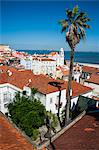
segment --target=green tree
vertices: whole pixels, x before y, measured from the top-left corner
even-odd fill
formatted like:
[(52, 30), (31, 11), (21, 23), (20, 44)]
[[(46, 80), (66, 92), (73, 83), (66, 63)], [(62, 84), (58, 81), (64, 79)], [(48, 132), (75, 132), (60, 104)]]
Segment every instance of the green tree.
[(33, 99), (34, 99), (34, 96), (37, 92), (38, 91), (37, 88), (32, 88), (31, 90), (31, 94), (30, 98)]
[(81, 39), (85, 39), (85, 29), (89, 28), (89, 25), (86, 23), (91, 19), (88, 18), (86, 13), (84, 12), (79, 12), (78, 6), (77, 6), (72, 9), (74, 10), (70, 10), (68, 9), (66, 10), (66, 14), (67, 18), (63, 20), (60, 20), (59, 23), (61, 24), (62, 28), (62, 32), (66, 32), (65, 39), (66, 37), (66, 42), (67, 42), (71, 50), (70, 59), (70, 64), (69, 77), (68, 81), (67, 98), (67, 102), (65, 110), (65, 126), (66, 124), (69, 119), (69, 114), (70, 104), (71, 96), (70, 96), (72, 77), (73, 68), (74, 54), (74, 50), (76, 46), (80, 41)]
[(44, 126), (45, 112), (46, 112), (45, 108), (41, 102), (37, 100), (36, 99), (32, 100), (29, 98), (24, 96), (20, 96), (19, 93), (17, 93), (15, 98), (13, 102), (8, 105), (8, 108), (10, 116), (13, 122), (20, 128), (24, 131), (25, 131), (26, 134), (34, 139), (36, 139), (37, 138), (36, 133), (38, 133), (38, 128), (42, 126), (43, 124)]

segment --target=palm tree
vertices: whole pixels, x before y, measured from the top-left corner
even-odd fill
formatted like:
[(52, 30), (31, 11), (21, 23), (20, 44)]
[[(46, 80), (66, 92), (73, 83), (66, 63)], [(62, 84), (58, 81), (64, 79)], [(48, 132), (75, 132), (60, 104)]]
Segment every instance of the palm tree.
[(78, 6), (75, 6), (72, 11), (68, 9), (66, 11), (67, 18), (64, 20), (60, 20), (59, 22), (62, 27), (62, 32), (65, 32), (66, 33), (65, 38), (66, 38), (66, 42), (67, 42), (71, 50), (70, 57), (70, 64), (69, 77), (68, 81), (67, 98), (67, 102), (65, 110), (65, 126), (68, 121), (69, 119), (69, 113), (70, 105), (71, 95), (70, 97), (71, 89), (72, 75), (73, 69), (74, 53), (75, 48), (78, 43), (79, 43), (81, 39), (85, 39), (86, 35), (85, 33), (85, 29), (89, 28), (89, 25), (86, 23), (91, 19), (88, 18), (86, 13), (84, 12), (79, 12)]

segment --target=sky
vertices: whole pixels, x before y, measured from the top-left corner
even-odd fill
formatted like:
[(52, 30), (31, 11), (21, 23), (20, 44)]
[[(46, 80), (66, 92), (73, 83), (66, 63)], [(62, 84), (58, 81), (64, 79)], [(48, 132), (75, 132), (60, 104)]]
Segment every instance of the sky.
[(80, 1), (63, 0), (65, 1), (59, 0), (51, 1), (53, 0), (48, 1), (36, 0), (38, 1), (28, 0), (0, 0), (0, 5), (1, 9), (0, 14), (0, 43), (3, 44), (7, 44), (11, 46), (12, 48), (17, 49), (54, 49), (59, 50), (62, 46), (66, 51), (70, 50), (69, 46), (68, 45), (65, 41), (65, 34), (61, 34), (61, 27), (58, 23), (58, 21), (66, 18), (65, 11), (67, 8), (71, 9), (76, 5), (78, 5), (79, 9), (86, 12), (91, 20), (89, 24), (90, 25), (90, 29), (86, 32), (86, 39), (85, 41), (81, 41), (79, 45), (77, 45), (76, 50), (77, 51), (91, 51), (91, 52), (95, 51), (99, 52), (99, 1), (85, 0)]

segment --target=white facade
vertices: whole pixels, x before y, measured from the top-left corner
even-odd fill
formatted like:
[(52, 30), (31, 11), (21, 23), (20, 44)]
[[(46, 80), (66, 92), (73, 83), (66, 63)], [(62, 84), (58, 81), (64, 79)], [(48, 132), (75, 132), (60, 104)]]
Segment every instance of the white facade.
[(85, 81), (84, 84), (86, 86), (90, 87), (94, 89), (93, 92), (97, 94), (99, 94), (99, 85), (94, 83), (90, 83)]
[(73, 76), (75, 81), (79, 83), (80, 82), (80, 78), (81, 74), (80, 72), (73, 72)]
[[(57, 92), (51, 93), (46, 95), (46, 110), (49, 111), (50, 111), (51, 109), (52, 113), (57, 114), (58, 113), (58, 109), (59, 95), (59, 91)], [(66, 103), (66, 90), (62, 90), (61, 92), (61, 96), (60, 101), (61, 104), (60, 113), (64, 107)]]
[(59, 56), (60, 54), (60, 59), (59, 64), (60, 62), (59, 66), (63, 66), (64, 64), (64, 49), (62, 47), (60, 50)]
[(30, 59), (26, 59), (22, 58), (20, 61), (20, 64), (24, 66), (26, 68), (24, 69), (32, 70), (32, 61)]
[[(76, 97), (72, 98), (71, 101), (71, 109), (73, 106), (74, 103), (76, 106), (78, 99), (79, 96)], [(83, 96), (88, 97), (90, 98), (92, 95), (92, 91), (89, 92), (84, 94), (80, 94)]]
[(53, 61), (46, 60), (44, 61), (43, 59), (39, 60), (41, 59), (37, 60), (33, 60), (32, 67), (33, 73), (36, 74), (42, 74), (46, 75), (47, 74), (53, 77), (57, 76), (56, 75), (56, 62), (52, 60)]
[(11, 47), (10, 49), (9, 45), (2, 45), (1, 43), (0, 48), (0, 50), (9, 51), (11, 51)]
[[(24, 86), (23, 90), (20, 89), (8, 83), (4, 84), (1, 84), (0, 87), (0, 111), (4, 113), (4, 114), (8, 112), (7, 105), (11, 102), (12, 102), (15, 96), (18, 91), (22, 93), (22, 91), (26, 91), (27, 95), (30, 96), (31, 94), (31, 89), (28, 87)], [(39, 92), (38, 91), (35, 95), (35, 99), (36, 98), (41, 101), (41, 102), (45, 107), (47, 111), (50, 111), (51, 109), (52, 113), (56, 114), (58, 111), (57, 107), (58, 108), (57, 106), (56, 108), (56, 104), (58, 107), (59, 94), (59, 90), (58, 92), (55, 92), (47, 94), (43, 94)], [(66, 103), (66, 90), (62, 90), (61, 93), (61, 102), (62, 106), (60, 110), (60, 112), (65, 105)]]
[(56, 61), (56, 65), (59, 66), (63, 66), (64, 64), (64, 50), (65, 49), (61, 48), (59, 53), (59, 55), (57, 51), (57, 53), (53, 55), (49, 55), (48, 57)]
[(1, 84), (0, 87), (0, 111), (4, 113), (5, 113), (9, 110), (7, 110), (7, 106), (13, 99), (18, 91), (22, 92), (23, 91), (18, 88), (8, 83), (4, 84)]
[[(56, 66), (63, 66), (64, 64), (64, 50), (65, 49), (61, 48), (59, 54), (57, 53), (54, 55), (50, 55), (50, 54), (46, 57), (42, 56), (44, 57), (40, 57), (40, 54), (39, 57), (35, 55), (33, 56), (35, 57), (29, 56), (26, 58), (21, 58), (20, 63), (22, 65), (26, 68), (25, 69), (33, 70), (33, 73), (36, 74), (45, 74), (43, 75), (47, 74), (55, 78), (56, 76)], [(51, 60), (52, 58), (52, 62)]]
[(35, 60), (28, 58), (24, 59), (21, 59), (20, 64), (24, 66), (26, 68), (24, 69), (33, 70), (33, 73), (37, 75), (39, 74), (43, 74), (46, 75), (47, 74), (55, 78), (56, 74), (56, 61), (52, 60), (53, 61), (49, 60), (45, 59), (45, 60), (38, 58), (40, 59), (33, 59)]
[[(57, 114), (58, 113), (58, 109), (59, 95), (59, 91), (55, 92), (47, 94), (43, 94), (39, 92), (38, 91), (35, 95), (35, 98), (41, 101), (41, 102), (45, 107), (47, 111), (50, 111), (50, 109), (52, 113)], [(60, 113), (64, 107), (66, 103), (66, 88), (65, 90), (61, 90), (61, 95), (60, 102), (61, 104)]]

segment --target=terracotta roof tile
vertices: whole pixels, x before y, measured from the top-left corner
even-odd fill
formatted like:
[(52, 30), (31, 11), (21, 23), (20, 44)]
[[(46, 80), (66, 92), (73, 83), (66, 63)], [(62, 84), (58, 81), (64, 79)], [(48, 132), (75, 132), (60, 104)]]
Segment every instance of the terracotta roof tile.
[(14, 68), (9, 66), (3, 65), (1, 67), (0, 65), (0, 70), (4, 71), (2, 72), (7, 72), (9, 70), (12, 72), (16, 72), (18, 70)]
[(82, 68), (83, 72), (94, 73), (98, 71), (99, 71), (99, 69), (94, 67), (84, 66)]
[(14, 127), (5, 117), (0, 111), (0, 150), (32, 150), (34, 149), (32, 144), (20, 133), (22, 132), (20, 132), (15, 128)]
[(55, 61), (55, 60), (48, 58), (41, 58), (41, 61)]
[[(99, 112), (97, 113), (95, 113), (90, 115), (86, 115), (79, 121), (73, 126), (69, 129), (63, 134), (54, 141), (53, 144), (56, 150), (98, 150), (99, 148)], [(51, 147), (50, 145), (50, 150), (52, 150)]]
[(88, 92), (94, 90), (92, 88), (88, 87), (76, 82), (77, 81), (73, 81), (72, 84), (72, 97), (74, 97), (78, 96), (82, 94), (84, 94)]
[(96, 73), (92, 74), (90, 78), (87, 80), (86, 81), (86, 82), (98, 84), (99, 86), (99, 74), (94, 74)]
[[(18, 71), (14, 73), (13, 72), (11, 76), (8, 75), (8, 73), (1, 73), (0, 76), (0, 84), (7, 83), (9, 83), (16, 86), (17, 87), (21, 89), (23, 89), (24, 86), (29, 86), (31, 88), (33, 87), (38, 89), (38, 91), (44, 94), (46, 94), (59, 91), (58, 87), (56, 87), (53, 85), (48, 84), (51, 82), (59, 82), (61, 86), (61, 90), (66, 89), (67, 89), (68, 82), (63, 81), (59, 80), (56, 80), (47, 76), (43, 75), (35, 75), (31, 72), (33, 71), (28, 70), (24, 70), (22, 71)], [(72, 94), (73, 97), (78, 96), (81, 94), (83, 94), (88, 92), (92, 90), (91, 88), (84, 86), (74, 81), (72, 83), (72, 89), (73, 93), (72, 91), (73, 96)], [(31, 78), (31, 82), (29, 81)]]
[(52, 52), (48, 54), (51, 55), (53, 56), (58, 54), (58, 52)]
[(99, 101), (99, 97), (93, 96), (92, 99), (95, 99), (93, 100)]

